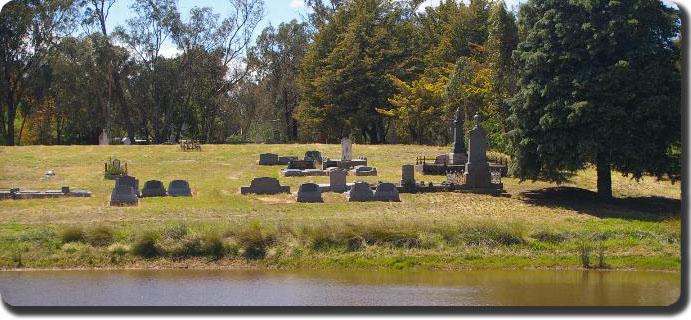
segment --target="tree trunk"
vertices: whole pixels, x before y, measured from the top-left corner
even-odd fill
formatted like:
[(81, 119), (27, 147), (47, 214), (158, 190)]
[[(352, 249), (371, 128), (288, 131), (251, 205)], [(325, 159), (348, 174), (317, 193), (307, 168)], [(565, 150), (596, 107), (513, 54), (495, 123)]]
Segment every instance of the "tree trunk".
[(121, 113), (124, 121), (128, 137), (133, 144), (135, 143), (135, 132), (130, 113), (128, 104), (125, 95), (124, 91), (121, 84), (121, 80), (118, 73), (113, 71), (112, 75), (114, 86), (119, 99), (121, 109)]
[(14, 123), (16, 115), (16, 106), (13, 105), (13, 102), (9, 102), (11, 103), (8, 103), (7, 124), (7, 129), (5, 133), (6, 145), (9, 146), (13, 146), (15, 145), (14, 140), (14, 136), (15, 130)]
[(600, 152), (597, 156), (597, 181), (598, 197), (604, 200), (608, 200), (612, 198), (611, 166), (608, 154), (604, 152)]

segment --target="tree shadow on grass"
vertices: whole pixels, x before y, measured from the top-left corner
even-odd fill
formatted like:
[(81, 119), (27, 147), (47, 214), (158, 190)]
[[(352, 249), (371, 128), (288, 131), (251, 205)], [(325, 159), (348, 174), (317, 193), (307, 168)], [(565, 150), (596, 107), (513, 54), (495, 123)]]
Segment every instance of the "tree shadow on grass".
[(580, 188), (566, 187), (554, 187), (536, 190), (532, 190), (520, 193), (520, 199), (529, 204), (554, 208), (561, 208), (570, 210), (600, 218), (621, 218), (648, 221), (659, 221), (671, 217), (679, 217), (681, 210), (681, 200), (662, 197), (635, 197), (617, 198), (607, 201), (599, 199), (596, 192)]

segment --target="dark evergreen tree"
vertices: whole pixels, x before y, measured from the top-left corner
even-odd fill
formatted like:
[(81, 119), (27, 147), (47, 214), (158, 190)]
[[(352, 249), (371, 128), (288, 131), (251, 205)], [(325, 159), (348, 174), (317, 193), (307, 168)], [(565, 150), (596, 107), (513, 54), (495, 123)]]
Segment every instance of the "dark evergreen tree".
[(523, 37), (514, 56), (518, 65), (520, 90), (511, 101), (511, 123), (514, 128), (510, 133), (513, 156), (513, 171), (522, 179), (545, 179), (558, 182), (566, 181), (568, 174), (594, 163), (598, 176), (597, 186), (599, 197), (608, 198), (612, 197), (611, 169), (638, 179), (645, 175), (678, 177), (681, 134), (680, 117), (680, 74), (675, 65), (680, 53), (672, 43), (679, 34), (680, 22), (678, 10), (666, 6), (659, 0), (604, 1), (600, 0), (530, 0), (520, 8), (519, 29)]

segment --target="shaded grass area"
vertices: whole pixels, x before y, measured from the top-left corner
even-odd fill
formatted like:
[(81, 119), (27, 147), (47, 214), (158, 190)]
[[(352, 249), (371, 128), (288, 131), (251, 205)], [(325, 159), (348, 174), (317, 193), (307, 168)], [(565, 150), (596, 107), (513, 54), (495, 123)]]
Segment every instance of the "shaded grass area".
[[(615, 202), (600, 202), (595, 197), (595, 170), (587, 169), (572, 176), (570, 183), (560, 186), (544, 182), (519, 183), (517, 179), (508, 178), (503, 181), (512, 198), (497, 198), (481, 195), (447, 193), (402, 195), (402, 203), (347, 203), (341, 194), (324, 193), (325, 204), (297, 204), (291, 195), (261, 196), (241, 196), (237, 189), (259, 176), (278, 177), (282, 185), (290, 185), (293, 191), (303, 182), (328, 183), (328, 177), (283, 178), (278, 176), (279, 167), (260, 167), (255, 164), (259, 153), (265, 152), (301, 156), (308, 150), (319, 150), (333, 158), (340, 157), (340, 145), (210, 145), (195, 153), (180, 152), (178, 146), (149, 146), (1, 147), (3, 160), (0, 164), (0, 187), (20, 187), (24, 189), (59, 189), (61, 185), (92, 190), (95, 197), (12, 201), (0, 201), (0, 268), (143, 267), (228, 267), (440, 269), (515, 268), (580, 268), (584, 266), (584, 247), (588, 253), (588, 267), (680, 270), (680, 186), (646, 177), (640, 183), (619, 175), (613, 175)], [(114, 182), (102, 179), (103, 161), (113, 157), (127, 162), (130, 173), (141, 181), (188, 179), (195, 197), (145, 199), (136, 207), (108, 207), (108, 198)], [(366, 156), (379, 172), (379, 177), (358, 177), (357, 180), (395, 182), (400, 180), (401, 165), (412, 163), (417, 155), (431, 156), (448, 152), (448, 148), (416, 146), (356, 146), (354, 156)], [(440, 182), (444, 178), (416, 175), (417, 181)], [(46, 170), (55, 170), (57, 177), (49, 181), (40, 180)]]

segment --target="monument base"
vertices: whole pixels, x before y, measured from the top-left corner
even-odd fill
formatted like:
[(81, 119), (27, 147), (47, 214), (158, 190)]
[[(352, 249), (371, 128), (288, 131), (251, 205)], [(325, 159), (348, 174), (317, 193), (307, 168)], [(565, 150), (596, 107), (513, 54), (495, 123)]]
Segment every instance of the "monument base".
[(465, 165), (468, 159), (467, 154), (463, 153), (450, 153), (449, 156), (449, 164), (452, 165)]
[(492, 184), (491, 175), (489, 168), (489, 166), (486, 162), (482, 162), (478, 164), (467, 162), (464, 175), (466, 185), (471, 188), (490, 188)]

